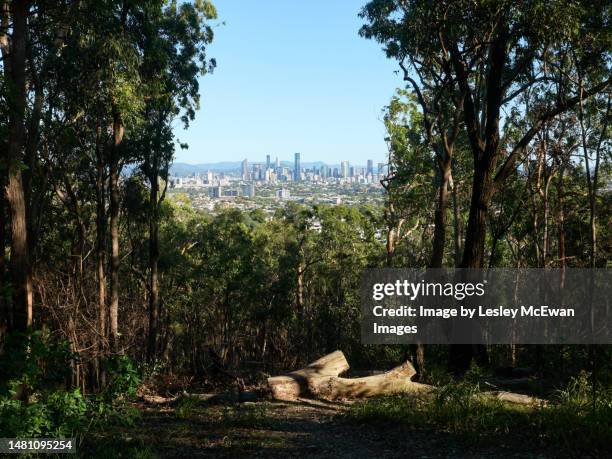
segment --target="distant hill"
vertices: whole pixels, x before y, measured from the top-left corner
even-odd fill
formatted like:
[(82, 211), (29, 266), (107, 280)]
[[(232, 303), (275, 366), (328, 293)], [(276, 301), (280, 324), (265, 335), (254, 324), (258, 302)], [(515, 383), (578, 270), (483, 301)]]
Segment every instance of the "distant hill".
[[(242, 165), (242, 161), (227, 161), (223, 162), (211, 163), (192, 164), (177, 162), (173, 163), (170, 170), (171, 175), (180, 176), (185, 176), (204, 173), (208, 171), (217, 172), (233, 172), (241, 170)], [(319, 168), (327, 163), (320, 161), (316, 161), (314, 162), (301, 162), (301, 168)], [(293, 167), (293, 162), (289, 161), (282, 161), (280, 162), (283, 167)], [(266, 161), (261, 161), (255, 162), (249, 161), (249, 165), (256, 164), (262, 164)], [(339, 164), (330, 164), (329, 167), (339, 167)], [(357, 167), (364, 167), (366, 166), (357, 165)]]

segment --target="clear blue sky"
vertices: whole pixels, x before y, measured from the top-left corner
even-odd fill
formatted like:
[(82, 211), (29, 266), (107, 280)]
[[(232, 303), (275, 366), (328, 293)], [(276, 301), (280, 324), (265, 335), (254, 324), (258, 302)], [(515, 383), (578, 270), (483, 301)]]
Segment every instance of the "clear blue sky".
[(218, 66), (214, 73), (201, 78), (200, 87), (202, 98), (201, 109), (187, 132), (177, 123), (176, 136), (190, 145), (188, 150), (177, 149), (175, 162), (201, 163), (242, 160), (263, 161), (266, 154), (292, 161), (294, 152), (301, 152), (302, 162), (321, 160), (332, 164), (344, 159), (364, 165), (367, 160), (382, 161), (386, 156), (381, 110), (402, 82), (395, 63), (387, 59), (378, 43), (359, 37), (358, 32), (362, 22), (357, 13), (367, 0), (213, 0), (220, 20), (226, 23), (215, 28), (215, 38), (208, 55), (216, 58)]

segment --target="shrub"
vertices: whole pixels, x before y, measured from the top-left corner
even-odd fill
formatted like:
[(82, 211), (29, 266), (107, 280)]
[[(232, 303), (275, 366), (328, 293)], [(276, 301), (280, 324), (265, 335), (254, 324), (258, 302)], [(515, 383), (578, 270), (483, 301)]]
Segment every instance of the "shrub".
[(139, 417), (140, 412), (134, 409), (127, 403), (135, 394), (140, 380), (133, 364), (126, 356), (117, 356), (109, 361), (108, 365), (112, 378), (105, 390), (96, 396), (84, 397), (79, 389), (66, 389), (66, 382), (69, 378), (70, 363), (78, 357), (70, 352), (68, 344), (64, 342), (53, 342), (47, 334), (38, 331), (25, 335), (17, 333), (6, 338), (0, 363), (0, 374), (5, 376), (0, 382), (0, 437), (79, 437), (93, 425), (99, 425), (111, 420), (131, 424)]

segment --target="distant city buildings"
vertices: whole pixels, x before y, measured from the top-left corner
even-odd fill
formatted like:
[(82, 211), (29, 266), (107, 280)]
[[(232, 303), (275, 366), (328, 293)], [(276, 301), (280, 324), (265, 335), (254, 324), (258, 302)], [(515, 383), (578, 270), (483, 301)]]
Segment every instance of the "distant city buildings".
[(341, 164), (341, 177), (344, 178), (345, 178), (349, 177), (349, 162), (347, 161), (342, 161)]
[(248, 166), (248, 162), (247, 159), (244, 159), (242, 163), (242, 179), (246, 181), (250, 179), (249, 174)]
[(251, 198), (255, 197), (255, 187), (254, 183), (250, 183), (248, 184), (242, 185), (242, 196)]
[(294, 177), (294, 181), (299, 182), (301, 179), (301, 170), (300, 157), (300, 153), (296, 152), (294, 156), (294, 173), (293, 171)]
[[(214, 210), (216, 205), (236, 207), (243, 209), (284, 205), (281, 201), (294, 201), (302, 203), (314, 203), (335, 205), (341, 203), (351, 204), (379, 199), (383, 190), (379, 182), (387, 172), (386, 163), (379, 163), (375, 172), (373, 160), (367, 160), (366, 165), (351, 165), (348, 160), (341, 161), (339, 165), (330, 165), (322, 163), (311, 163), (303, 167), (300, 153), (296, 151), (292, 163), (279, 161), (278, 155), (272, 162), (272, 155), (266, 154), (264, 161), (251, 163), (245, 158), (234, 170), (195, 172), (186, 175), (169, 177), (168, 184), (170, 189), (185, 190), (195, 201), (195, 207)], [(264, 203), (276, 201), (274, 205)]]
[(215, 186), (210, 188), (209, 196), (213, 198), (220, 198), (223, 194), (223, 190), (221, 186)]

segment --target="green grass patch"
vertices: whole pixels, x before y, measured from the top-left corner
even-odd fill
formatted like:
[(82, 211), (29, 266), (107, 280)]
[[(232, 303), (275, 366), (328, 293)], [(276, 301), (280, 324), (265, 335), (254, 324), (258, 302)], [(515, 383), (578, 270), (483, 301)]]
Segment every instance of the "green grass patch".
[(222, 425), (227, 428), (249, 428), (258, 429), (267, 427), (271, 424), (271, 420), (268, 415), (268, 406), (264, 403), (249, 405), (228, 406), (223, 408), (221, 420)]
[(419, 396), (407, 395), (375, 398), (353, 405), (346, 415), (350, 420), (362, 423), (403, 425), (410, 428), (429, 428), (457, 434), (467, 441), (495, 441), (510, 433), (514, 439), (530, 441), (547, 446), (562, 447), (565, 451), (584, 452), (604, 455), (609, 452), (612, 435), (612, 395), (609, 390), (600, 389), (593, 392), (585, 374), (573, 379), (567, 389), (558, 392), (548, 406), (527, 406), (513, 404), (480, 396), (479, 385), (468, 382), (447, 384), (436, 389), (432, 394)]

